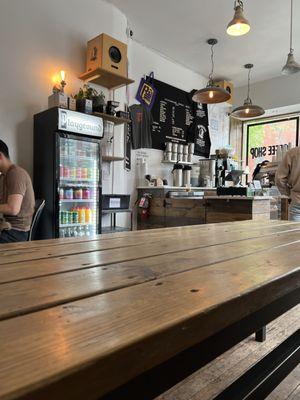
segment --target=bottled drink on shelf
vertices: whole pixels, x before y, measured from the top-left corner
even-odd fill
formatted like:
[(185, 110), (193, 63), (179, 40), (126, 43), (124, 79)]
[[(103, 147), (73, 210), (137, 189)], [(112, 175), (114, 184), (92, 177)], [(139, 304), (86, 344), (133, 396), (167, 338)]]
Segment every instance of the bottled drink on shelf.
[(82, 198), (86, 200), (89, 200), (91, 197), (91, 192), (89, 188), (84, 188), (82, 191)]
[(90, 208), (86, 208), (85, 211), (85, 221), (87, 224), (91, 224), (92, 222), (92, 210)]
[(64, 198), (68, 200), (72, 200), (74, 196), (74, 193), (72, 188), (67, 188), (66, 190), (65, 188), (64, 194)]
[(77, 174), (77, 172), (76, 167), (71, 167), (70, 170), (70, 179), (75, 180), (76, 180)]
[(82, 179), (82, 169), (79, 167), (77, 167), (76, 172), (76, 179), (78, 180)]
[(85, 224), (86, 221), (85, 220), (86, 216), (85, 218), (85, 208), (79, 208), (79, 223), (81, 224)]
[(78, 188), (74, 189), (74, 199), (78, 199), (78, 200), (83, 198), (83, 192), (82, 188)]

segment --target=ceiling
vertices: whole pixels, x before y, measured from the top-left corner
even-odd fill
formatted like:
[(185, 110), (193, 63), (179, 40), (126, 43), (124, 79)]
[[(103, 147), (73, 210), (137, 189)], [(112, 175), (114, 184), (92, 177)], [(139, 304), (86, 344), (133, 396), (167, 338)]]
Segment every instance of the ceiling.
[[(233, 81), (236, 86), (241, 86), (247, 83), (247, 72), (241, 67), (247, 63), (252, 62), (255, 68), (252, 73), (252, 81), (256, 82), (279, 76), (289, 50), (289, 30), (290, 0), (244, 0), (245, 17), (250, 21), (251, 29), (249, 34), (241, 37), (231, 37), (226, 34), (226, 26), (233, 16), (233, 0), (106, 0), (119, 8), (127, 17), (134, 34), (133, 38), (139, 42), (167, 56), (177, 62), (207, 77), (210, 69), (210, 50), (205, 41), (212, 36), (218, 39), (219, 43), (215, 48), (215, 72), (216, 78), (225, 78)], [(296, 58), (300, 63), (300, 1), (294, 1), (294, 45)]]

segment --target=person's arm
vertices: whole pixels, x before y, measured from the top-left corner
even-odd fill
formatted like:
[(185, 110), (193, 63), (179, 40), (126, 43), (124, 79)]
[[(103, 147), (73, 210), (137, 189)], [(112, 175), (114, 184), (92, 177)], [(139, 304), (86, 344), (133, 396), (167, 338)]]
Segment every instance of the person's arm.
[(20, 169), (13, 169), (8, 172), (6, 181), (7, 197), (7, 202), (1, 205), (0, 206), (0, 213), (10, 216), (17, 216), (20, 212), (24, 196), (26, 192), (26, 176), (24, 176), (24, 172)]
[(290, 174), (291, 166), (291, 159), (289, 154), (287, 153), (278, 168), (276, 173), (276, 177), (275, 181), (277, 186), (279, 190), (282, 195), (290, 196), (290, 188), (288, 184), (288, 179)]
[(18, 215), (21, 209), (22, 202), (24, 197), (20, 194), (13, 194), (8, 196), (7, 203), (3, 204), (0, 204), (0, 213), (10, 216), (14, 216)]

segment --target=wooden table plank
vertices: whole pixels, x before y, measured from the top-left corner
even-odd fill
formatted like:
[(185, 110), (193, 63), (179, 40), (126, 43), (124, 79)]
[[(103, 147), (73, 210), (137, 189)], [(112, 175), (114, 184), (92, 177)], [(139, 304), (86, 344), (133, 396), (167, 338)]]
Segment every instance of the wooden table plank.
[[(81, 243), (75, 243), (57, 246), (46, 246), (34, 248), (19, 250), (5, 252), (1, 252), (0, 264), (14, 263), (29, 260), (34, 260), (78, 254), (112, 249), (125, 248), (133, 246), (140, 246), (146, 243), (161, 243), (168, 240), (171, 242), (178, 238), (181, 241), (189, 241), (193, 238), (198, 238), (206, 242), (204, 244), (209, 244), (210, 235), (220, 234), (230, 237), (236, 233), (248, 234), (243, 227), (238, 226), (232, 230), (227, 227), (220, 229), (216, 226), (209, 229), (211, 230), (193, 229), (186, 230), (185, 232), (181, 231), (166, 233), (161, 229), (157, 236), (149, 238), (146, 233), (141, 239), (134, 237), (112, 239), (108, 241), (99, 240)], [(256, 232), (257, 236), (260, 236), (260, 232), (281, 232), (289, 230), (293, 230), (300, 229), (300, 223), (294, 223), (292, 224), (285, 224), (273, 226), (257, 227), (250, 230), (249, 234)]]
[(139, 241), (142, 238), (149, 237), (153, 238), (162, 235), (162, 231), (164, 231), (164, 235), (168, 235), (172, 233), (179, 234), (187, 231), (202, 230), (200, 231), (223, 230), (231, 229), (232, 230), (240, 229), (245, 226), (249, 229), (257, 229), (257, 227), (276, 226), (291, 225), (295, 223), (288, 221), (273, 220), (268, 222), (264, 221), (260, 222), (252, 220), (250, 221), (240, 221), (228, 223), (220, 223), (204, 225), (198, 225), (174, 227), (160, 229), (120, 232), (102, 235), (96, 235), (92, 237), (72, 238), (67, 238), (49, 239), (40, 241), (20, 242), (16, 243), (2, 244), (0, 248), (1, 250), (0, 255), (3, 251), (6, 253), (10, 251), (22, 250), (26, 250), (34, 248), (40, 248), (46, 246), (57, 246), (69, 244), (85, 243), (93, 241), (117, 239), (117, 238), (138, 237)]
[(124, 247), (98, 251), (90, 251), (90, 246), (86, 245), (86, 252), (79, 254), (68, 255), (68, 250), (64, 247), (59, 250), (64, 252), (60, 257), (53, 257), (47, 258), (47, 254), (42, 259), (42, 249), (36, 253), (30, 253), (25, 255), (19, 254), (5, 257), (8, 262), (0, 266), (0, 283), (6, 283), (24, 279), (59, 273), (98, 266), (104, 266), (109, 264), (149, 257), (166, 254), (174, 252), (190, 250), (219, 244), (223, 244), (246, 239), (271, 235), (277, 235), (286, 232), (291, 232), (298, 233), (300, 228), (300, 224), (295, 224), (259, 229), (254, 229), (247, 232), (243, 229), (226, 233), (217, 231), (208, 235), (207, 232), (198, 233), (195, 237), (188, 233), (179, 235), (180, 239), (176, 239), (169, 240), (168, 236), (156, 242), (135, 246)]
[(94, 267), (70, 272), (13, 282), (1, 285), (0, 298), (0, 320), (39, 310), (118, 289), (131, 286), (205, 266), (255, 253), (259, 258), (264, 251), (291, 243), (300, 242), (300, 232), (286, 232), (272, 237), (249, 239), (242, 242), (236, 242), (181, 252), (175, 252), (170, 254), (109, 265), (105, 267)]
[[(100, 395), (125, 382), (143, 371), (152, 367), (236, 321), (300, 286), (299, 244), (295, 243), (287, 246), (260, 253), (259, 257), (252, 255), (175, 275), (152, 282), (130, 287), (5, 321), (0, 322), (0, 399), (13, 399), (27, 393), (30, 399), (44, 398), (46, 392), (49, 399), (95, 399)], [(34, 392), (40, 388), (39, 396), (35, 397)]]

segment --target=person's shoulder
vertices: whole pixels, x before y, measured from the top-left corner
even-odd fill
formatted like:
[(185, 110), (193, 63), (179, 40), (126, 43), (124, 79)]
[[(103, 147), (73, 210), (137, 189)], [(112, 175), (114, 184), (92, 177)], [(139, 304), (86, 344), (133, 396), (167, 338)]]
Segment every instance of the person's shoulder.
[(30, 177), (27, 171), (23, 168), (19, 166), (14, 164), (15, 165), (12, 165), (8, 172), (8, 176), (10, 177), (14, 177), (16, 176), (21, 177), (25, 179), (30, 179)]
[(296, 154), (300, 153), (300, 147), (298, 146), (296, 147), (295, 147), (289, 150), (288, 151), (289, 154)]

